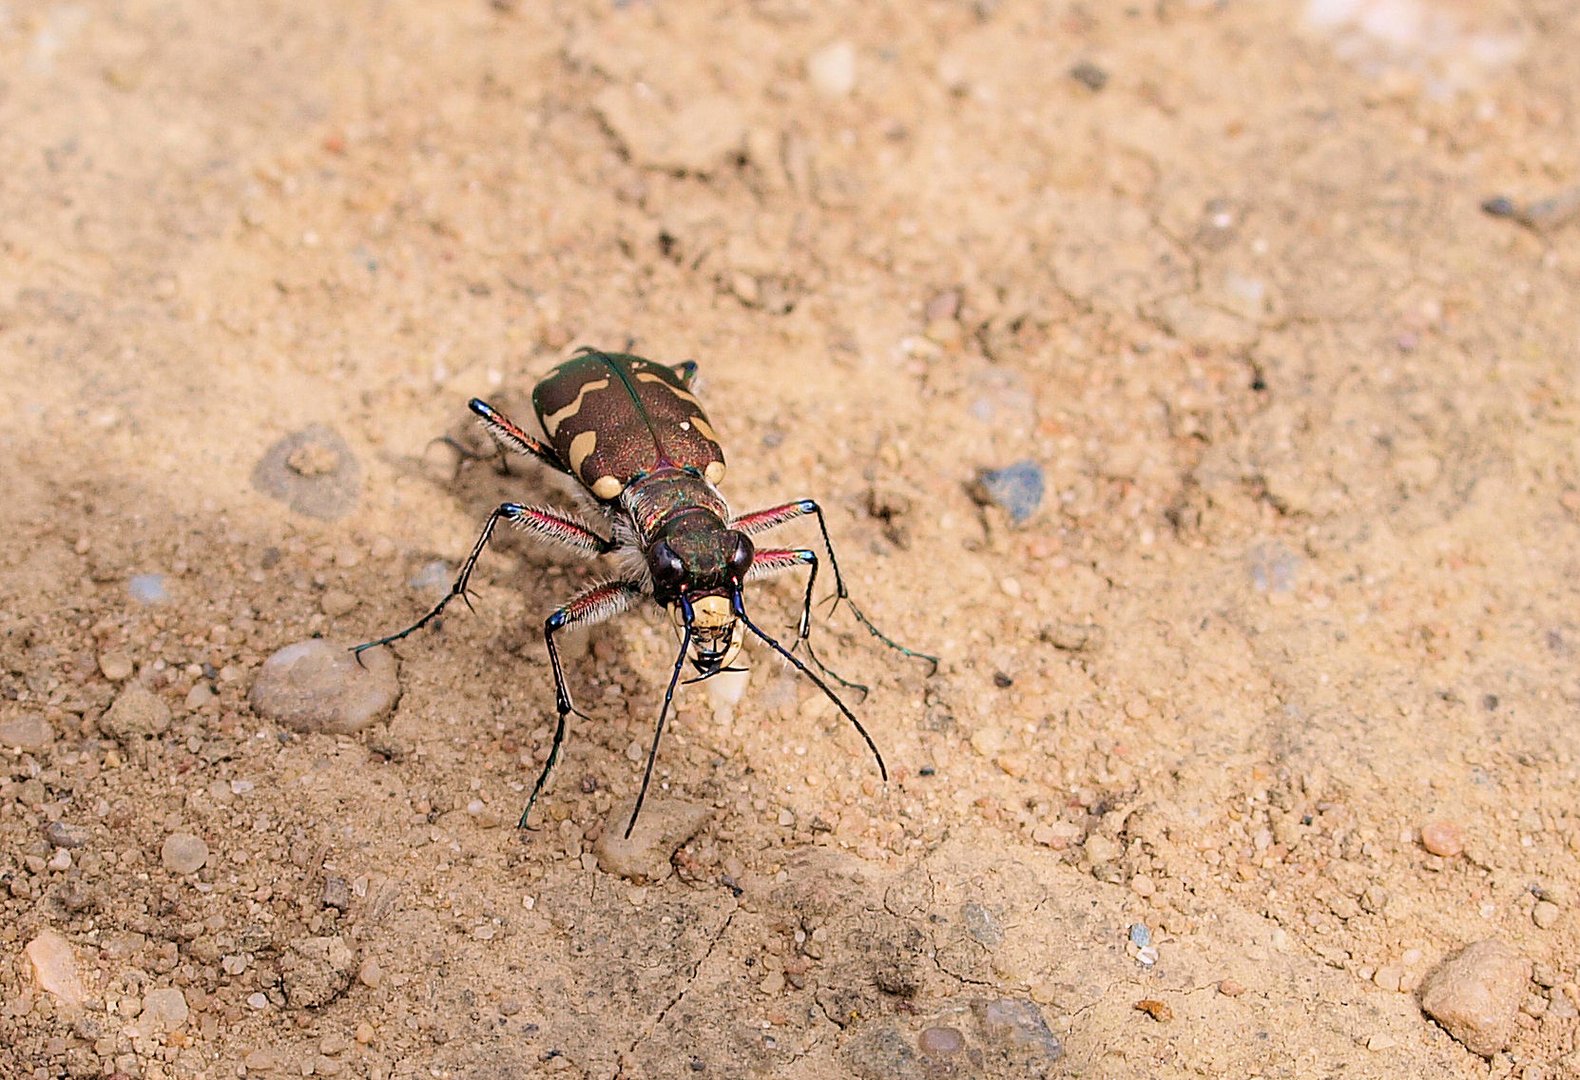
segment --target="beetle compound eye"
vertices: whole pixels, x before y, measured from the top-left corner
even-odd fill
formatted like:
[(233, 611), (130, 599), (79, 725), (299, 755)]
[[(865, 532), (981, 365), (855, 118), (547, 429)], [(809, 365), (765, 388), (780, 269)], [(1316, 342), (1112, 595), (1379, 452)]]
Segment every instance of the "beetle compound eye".
[(649, 567), (657, 587), (665, 591), (672, 591), (679, 588), (685, 577), (685, 568), (681, 559), (666, 541), (661, 540), (654, 545), (649, 554)]
[(727, 564), (730, 575), (737, 582), (744, 580), (754, 558), (754, 546), (744, 532), (733, 531), (734, 544), (728, 557)]

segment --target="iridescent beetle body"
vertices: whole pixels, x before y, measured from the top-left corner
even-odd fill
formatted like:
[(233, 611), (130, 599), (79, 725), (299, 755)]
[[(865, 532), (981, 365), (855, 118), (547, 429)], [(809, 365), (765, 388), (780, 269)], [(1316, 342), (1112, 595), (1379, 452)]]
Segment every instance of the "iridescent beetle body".
[(558, 720), (550, 752), (519, 821), (523, 826), (559, 755), (568, 714), (584, 715), (571, 704), (556, 641), (558, 632), (610, 619), (646, 595), (668, 611), (681, 639), (639, 791), (625, 834), (629, 836), (646, 793), (668, 709), (688, 655), (701, 680), (731, 669), (747, 632), (758, 637), (818, 686), (861, 733), (886, 780), (887, 771), (876, 745), (848, 707), (818, 674), (749, 620), (741, 591), (746, 582), (806, 566), (809, 572), (797, 637), (815, 667), (845, 686), (862, 689), (827, 670), (812, 651), (809, 638), (812, 596), (818, 568), (817, 552), (804, 548), (756, 549), (749, 536), (806, 515), (816, 515), (836, 582), (836, 603), (844, 601), (874, 636), (906, 655), (937, 663), (936, 658), (901, 647), (877, 630), (849, 599), (833, 555), (821, 507), (806, 498), (735, 518), (717, 489), (725, 474), (724, 455), (700, 402), (691, 391), (696, 364), (664, 365), (636, 356), (584, 349), (546, 375), (533, 392), (533, 404), (548, 442), (533, 438), (485, 402), (474, 398), (468, 405), (504, 449), (532, 456), (575, 480), (607, 520), (607, 537), (559, 510), (505, 502), (493, 512), (449, 594), (421, 620), (402, 631), (358, 646), (356, 652), (401, 639), (435, 620), (453, 598), (466, 596), (473, 567), (501, 519), (588, 557), (619, 552), (624, 559), (620, 574), (591, 587), (547, 617), (544, 633), (555, 681)]

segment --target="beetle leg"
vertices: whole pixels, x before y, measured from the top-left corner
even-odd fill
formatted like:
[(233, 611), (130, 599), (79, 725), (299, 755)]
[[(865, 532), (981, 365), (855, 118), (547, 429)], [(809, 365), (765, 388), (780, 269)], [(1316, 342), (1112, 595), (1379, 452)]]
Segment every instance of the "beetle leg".
[(845, 678), (830, 668), (817, 657), (810, 641), (811, 610), (818, 569), (818, 558), (815, 550), (803, 549), (760, 549), (755, 552), (746, 580), (751, 581), (769, 577), (805, 566), (810, 568), (797, 633), (797, 640), (791, 650), (804, 645), (809, 658), (817, 669), (848, 689), (859, 691), (865, 699), (869, 687)]
[(573, 712), (586, 719), (586, 715), (574, 708), (568, 691), (555, 636), (565, 629), (590, 626), (624, 612), (644, 594), (639, 585), (622, 580), (601, 583), (588, 589), (550, 615), (545, 622), (545, 638), (555, 684), (557, 723), (548, 757), (534, 785), (517, 827), (525, 828), (531, 810), (558, 758), (565, 734), (567, 716)]
[(358, 656), (367, 649), (396, 642), (427, 626), (438, 618), (451, 601), (459, 597), (471, 608), (468, 585), (476, 564), (500, 520), (507, 520), (543, 539), (558, 543), (587, 556), (602, 554), (614, 549), (614, 542), (601, 537), (581, 523), (550, 510), (528, 507), (513, 503), (504, 503), (493, 511), (450, 590), (435, 607), (415, 623), (399, 632), (355, 646), (352, 651)]
[(850, 598), (837, 563), (823, 510), (815, 500), (802, 499), (778, 506), (742, 515), (730, 522), (729, 527), (750, 534), (768, 530), (803, 516), (814, 515), (817, 519), (824, 545), (827, 551), (836, 587), (835, 607), (841, 601), (845, 602), (859, 623), (884, 644), (906, 656), (928, 661), (935, 673), (939, 664), (939, 657), (910, 649), (896, 642), (878, 629)]
[(606, 554), (616, 549), (616, 542), (599, 535), (582, 523), (558, 511), (541, 507), (531, 507), (518, 504), (506, 504), (499, 509), (510, 511), (504, 515), (514, 525), (541, 540), (567, 547), (587, 557)]
[(508, 417), (480, 399), (472, 398), (467, 405), (479, 418), (490, 435), (506, 450), (536, 458), (558, 471), (571, 476), (575, 475), (551, 447), (527, 434)]

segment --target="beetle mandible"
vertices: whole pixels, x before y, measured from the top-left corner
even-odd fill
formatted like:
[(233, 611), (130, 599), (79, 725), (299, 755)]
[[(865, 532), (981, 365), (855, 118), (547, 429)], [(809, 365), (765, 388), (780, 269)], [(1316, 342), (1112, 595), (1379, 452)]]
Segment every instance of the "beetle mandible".
[[(457, 596), (467, 602), (469, 580), (480, 556), (501, 520), (588, 558), (617, 553), (622, 563), (616, 576), (593, 585), (547, 617), (544, 634), (555, 684), (557, 720), (550, 751), (517, 825), (523, 827), (558, 758), (570, 713), (589, 719), (571, 701), (555, 637), (567, 629), (590, 626), (622, 613), (646, 595), (667, 611), (681, 639), (647, 758), (643, 780), (624, 835), (630, 837), (648, 788), (669, 707), (688, 656), (699, 681), (730, 670), (747, 634), (757, 637), (815, 684), (860, 733), (887, 781), (887, 768), (872, 737), (819, 671), (846, 687), (866, 691), (823, 666), (809, 640), (813, 591), (819, 567), (818, 553), (808, 548), (757, 548), (750, 537), (805, 515), (816, 517), (835, 581), (835, 605), (843, 601), (871, 635), (905, 655), (938, 665), (938, 658), (906, 648), (883, 634), (850, 599), (832, 549), (824, 513), (815, 500), (802, 499), (735, 517), (718, 491), (726, 470), (722, 449), (692, 388), (698, 365), (689, 361), (670, 366), (632, 355), (584, 348), (549, 373), (533, 390), (533, 404), (547, 441), (532, 437), (497, 409), (474, 397), (468, 406), (504, 450), (532, 457), (573, 479), (607, 523), (607, 536), (561, 510), (508, 502), (493, 510), (451, 589), (430, 612), (406, 629), (354, 647), (356, 653), (398, 641), (432, 623)], [(795, 644), (788, 650), (749, 618), (742, 598), (745, 583), (804, 567), (809, 571)], [(804, 646), (812, 668), (794, 654)]]

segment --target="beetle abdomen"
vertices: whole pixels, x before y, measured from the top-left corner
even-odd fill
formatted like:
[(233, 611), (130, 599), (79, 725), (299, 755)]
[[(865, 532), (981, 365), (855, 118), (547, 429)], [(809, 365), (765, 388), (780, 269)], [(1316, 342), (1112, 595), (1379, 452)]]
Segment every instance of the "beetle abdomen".
[(586, 350), (552, 370), (534, 389), (533, 404), (551, 445), (585, 487), (599, 500), (614, 501), (632, 479), (668, 467), (697, 470), (715, 485), (723, 479), (725, 469), (722, 451), (701, 405), (686, 385), (690, 374), (637, 356)]

